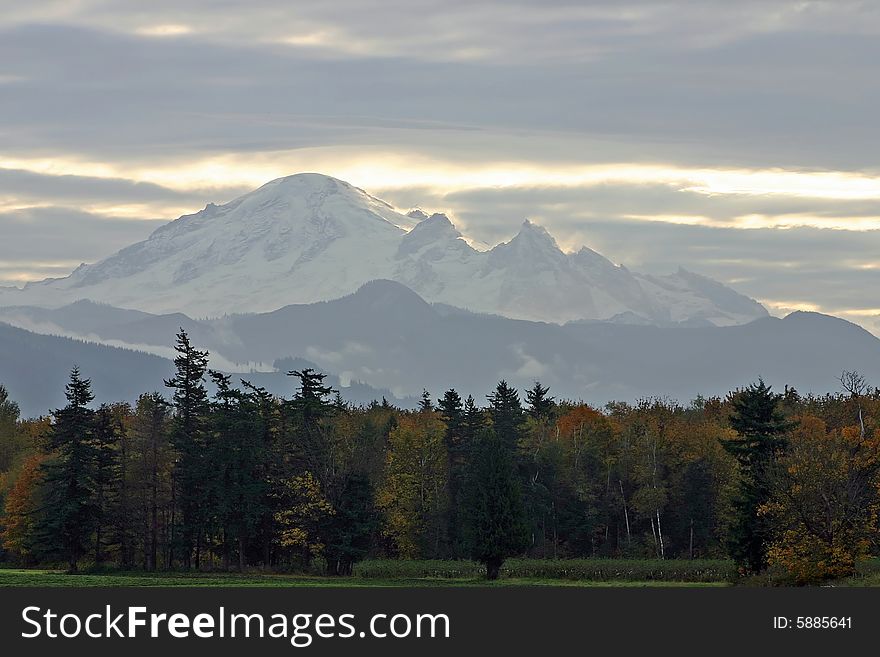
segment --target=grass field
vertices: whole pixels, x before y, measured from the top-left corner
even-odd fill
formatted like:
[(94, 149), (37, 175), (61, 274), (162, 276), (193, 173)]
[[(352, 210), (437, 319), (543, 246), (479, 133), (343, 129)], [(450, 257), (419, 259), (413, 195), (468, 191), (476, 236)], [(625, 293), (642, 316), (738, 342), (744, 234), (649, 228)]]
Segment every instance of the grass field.
[[(481, 565), (467, 561), (438, 561), (370, 560), (357, 564), (353, 577), (332, 577), (302, 574), (199, 572), (86, 572), (72, 575), (59, 570), (41, 569), (0, 569), (0, 587), (36, 586), (59, 587), (416, 587), (473, 587), (480, 586), (503, 587), (529, 586), (602, 587), (716, 587), (730, 586), (738, 581), (735, 565), (725, 560), (686, 560), (582, 559), (561, 560), (509, 559), (503, 566), (500, 579), (490, 583), (484, 579)], [(880, 586), (880, 560), (875, 559), (860, 563), (857, 576), (829, 584), (839, 586)], [(752, 578), (753, 582), (739, 580), (740, 584), (761, 586), (773, 583)], [(778, 580), (775, 585), (786, 583)]]
[(609, 587), (638, 587), (725, 586), (726, 582), (689, 582), (646, 580), (608, 580), (604, 581), (543, 578), (506, 577), (490, 583), (481, 577), (462, 577), (450, 578), (428, 577), (328, 577), (280, 574), (276, 575), (224, 573), (143, 573), (139, 572), (67, 574), (61, 571), (45, 570), (0, 569), (0, 587), (151, 587), (160, 586), (183, 587), (429, 587), (469, 587), (484, 586), (501, 587), (524, 586)]

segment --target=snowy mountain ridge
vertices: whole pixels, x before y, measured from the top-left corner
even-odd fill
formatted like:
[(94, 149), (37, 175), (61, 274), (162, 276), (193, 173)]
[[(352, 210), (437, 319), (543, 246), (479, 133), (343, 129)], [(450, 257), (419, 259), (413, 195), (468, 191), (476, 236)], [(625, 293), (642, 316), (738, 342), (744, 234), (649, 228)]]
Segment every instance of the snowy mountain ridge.
[(279, 178), (224, 205), (209, 204), (197, 213), (185, 215), (157, 229), (148, 239), (130, 246), (97, 263), (78, 267), (69, 277), (27, 284), (23, 289), (0, 288), (0, 306), (24, 305), (58, 307), (83, 299), (155, 313), (181, 312), (200, 317), (271, 311), (286, 305), (330, 300), (352, 293), (369, 280), (388, 279), (404, 284), (429, 301), (513, 318), (552, 322), (616, 319), (623, 322), (735, 325), (768, 315), (762, 305), (712, 280), (682, 269), (668, 276), (639, 275), (585, 247), (575, 253), (564, 253), (545, 229), (526, 220), (513, 238), (483, 252), (473, 248), (445, 215), (413, 211), (406, 215), (348, 183), (320, 174), (308, 173)]

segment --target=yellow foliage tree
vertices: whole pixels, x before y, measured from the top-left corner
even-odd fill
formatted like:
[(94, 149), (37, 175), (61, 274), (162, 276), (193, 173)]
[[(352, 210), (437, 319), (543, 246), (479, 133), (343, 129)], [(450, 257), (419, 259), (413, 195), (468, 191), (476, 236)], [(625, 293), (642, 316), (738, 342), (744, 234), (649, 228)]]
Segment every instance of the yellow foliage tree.
[(858, 425), (829, 431), (821, 419), (811, 416), (803, 416), (792, 433), (786, 454), (780, 461), (774, 476), (774, 491), (770, 501), (758, 511), (772, 517), (776, 531), (768, 552), (768, 562), (785, 568), (796, 582), (801, 584), (853, 575), (857, 562), (867, 557), (871, 541), (878, 529), (878, 487), (880, 471), (880, 433), (864, 438)]
[(25, 459), (5, 499), (3, 518), (4, 524), (0, 536), (4, 548), (23, 562), (28, 562), (31, 555), (31, 546), (35, 523), (34, 515), (39, 505), (37, 497), (38, 488), (43, 476), (41, 466), (47, 457), (38, 451)]
[(385, 532), (394, 542), (403, 558), (436, 557), (440, 551), (444, 536), (446, 504), (445, 488), (447, 483), (448, 471), (444, 441), (445, 425), (435, 412), (422, 412), (417, 416), (401, 416), (398, 426), (390, 432), (385, 477), (378, 491), (377, 504), (386, 514)]
[(275, 514), (275, 521), (279, 527), (279, 541), (282, 547), (298, 550), (302, 556), (303, 561), (306, 566), (311, 558), (320, 554), (324, 547), (319, 536), (320, 523), (326, 517), (333, 514), (333, 508), (324, 496), (317, 478), (310, 472), (306, 471), (301, 475), (296, 476), (284, 482), (283, 508)]

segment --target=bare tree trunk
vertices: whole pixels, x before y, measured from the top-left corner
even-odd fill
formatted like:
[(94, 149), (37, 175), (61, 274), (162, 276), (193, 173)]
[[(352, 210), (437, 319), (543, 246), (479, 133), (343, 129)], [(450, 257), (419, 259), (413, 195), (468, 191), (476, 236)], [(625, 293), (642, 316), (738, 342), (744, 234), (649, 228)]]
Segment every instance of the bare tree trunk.
[(151, 489), (150, 512), (151, 516), (150, 537), (150, 570), (156, 570), (157, 566), (158, 536), (158, 489), (159, 485), (158, 464), (158, 431), (154, 426), (151, 432), (151, 458), (152, 462), (151, 475)]
[(656, 511), (657, 526), (657, 530), (659, 541), (660, 555), (661, 559), (665, 559), (665, 553), (664, 544), (661, 527), (660, 518), (660, 513), (658, 508)]
[(631, 533), (629, 520), (628, 515), (628, 510), (625, 496), (624, 491), (622, 484), (622, 480), (619, 481), (620, 490), (623, 502), (623, 507), (625, 519), (626, 528), (627, 532), (627, 542), (628, 546), (631, 545)]
[(694, 535), (693, 522), (693, 518), (691, 518), (690, 523), (690, 530), (689, 553), (691, 561), (694, 557), (693, 546), (694, 548)]

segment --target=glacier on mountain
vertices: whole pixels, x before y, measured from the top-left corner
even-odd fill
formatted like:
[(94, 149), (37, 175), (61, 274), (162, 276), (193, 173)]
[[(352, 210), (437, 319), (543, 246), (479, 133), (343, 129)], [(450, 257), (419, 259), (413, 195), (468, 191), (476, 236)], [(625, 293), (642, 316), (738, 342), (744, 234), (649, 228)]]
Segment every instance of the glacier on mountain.
[(404, 284), (429, 301), (511, 318), (561, 323), (575, 320), (612, 320), (629, 323), (736, 325), (768, 315), (762, 305), (715, 281), (682, 269), (665, 277), (634, 273), (586, 247), (574, 253), (564, 253), (546, 229), (526, 220), (513, 238), (484, 251), (473, 248), (445, 214), (403, 213), (346, 182), (311, 172), (277, 179), (224, 205), (209, 204), (197, 213), (183, 216), (159, 228), (150, 237), (92, 265), (82, 265), (67, 277), (27, 284), (23, 289), (0, 288), (0, 305), (59, 307), (83, 299), (154, 313), (182, 312), (195, 317), (215, 317), (229, 314), (271, 311), (287, 305), (324, 301), (350, 294), (370, 280), (389, 279)]

